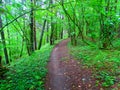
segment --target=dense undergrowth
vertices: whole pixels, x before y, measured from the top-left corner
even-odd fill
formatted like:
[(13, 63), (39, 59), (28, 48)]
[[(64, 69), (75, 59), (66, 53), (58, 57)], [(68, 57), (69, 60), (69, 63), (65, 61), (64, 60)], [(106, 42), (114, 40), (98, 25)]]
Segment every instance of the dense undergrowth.
[(74, 47), (69, 44), (69, 47), (71, 51), (71, 54), (75, 57), (82, 62), (83, 66), (88, 67), (86, 68), (90, 68), (92, 69), (95, 76), (97, 80), (96, 85), (102, 84), (101, 85), (104, 87), (110, 88), (115, 86), (116, 87), (118, 88), (115, 90), (120, 90), (120, 51), (118, 46), (120, 46), (120, 40), (118, 40), (112, 44), (116, 47), (117, 47), (117, 49), (103, 50), (100, 49), (94, 45), (85, 45), (83, 42), (79, 41), (79, 45)]
[(6, 79), (2, 80), (0, 80), (0, 90), (44, 90), (44, 82), (47, 71), (46, 66), (49, 59), (50, 53), (52, 49), (53, 46), (45, 45), (47, 46), (42, 47), (42, 49), (34, 52), (31, 56), (23, 58), (20, 59), (13, 63), (9, 66), (9, 71), (4, 75), (6, 75)]

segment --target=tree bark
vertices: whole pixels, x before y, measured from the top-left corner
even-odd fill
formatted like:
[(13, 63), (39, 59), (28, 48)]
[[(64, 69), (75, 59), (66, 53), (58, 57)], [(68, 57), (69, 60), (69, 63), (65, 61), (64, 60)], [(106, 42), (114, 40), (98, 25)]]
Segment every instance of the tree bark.
[(38, 49), (40, 49), (42, 45), (42, 42), (44, 33), (46, 22), (46, 20), (44, 20), (42, 31), (40, 37), (39, 45)]
[[(53, 20), (53, 16), (51, 16), (51, 28), (50, 41), (50, 45), (53, 45), (54, 43), (54, 25)], [(50, 5), (54, 4), (53, 3), (53, 0), (50, 0)], [(51, 12), (53, 12), (52, 8), (51, 7)]]
[[(4, 52), (6, 63), (7, 64), (9, 64), (8, 52), (6, 46), (5, 37), (3, 29), (1, 32), (1, 37), (4, 48)], [(2, 26), (2, 20), (0, 15), (0, 29)]]
[[(63, 39), (63, 28), (64, 30), (63, 25), (61, 22), (61, 24), (62, 28), (61, 26), (60, 38)], [(64, 16), (61, 15), (62, 22), (64, 20)]]
[(1, 63), (2, 59), (2, 56), (0, 56), (0, 69), (2, 66), (2, 61)]
[(36, 41), (36, 31), (35, 22), (35, 18), (33, 9), (35, 9), (33, 7), (35, 3), (35, 1), (33, 0), (31, 0), (31, 8), (30, 17), (31, 21), (30, 26), (31, 31), (30, 32), (30, 49), (31, 53), (35, 51), (34, 50), (38, 49), (37, 48), (37, 47), (36, 44), (37, 46)]
[(49, 42), (49, 33), (48, 35), (49, 31), (49, 22), (47, 20), (47, 37), (46, 40), (48, 44)]
[[(34, 37), (33, 35), (34, 39), (34, 49), (37, 50), (37, 46), (36, 33), (36, 24), (35, 15), (35, 11), (33, 11), (34, 15), (33, 14), (34, 20), (34, 27), (33, 32), (34, 30)], [(34, 6), (36, 6), (36, 0), (34, 0)]]

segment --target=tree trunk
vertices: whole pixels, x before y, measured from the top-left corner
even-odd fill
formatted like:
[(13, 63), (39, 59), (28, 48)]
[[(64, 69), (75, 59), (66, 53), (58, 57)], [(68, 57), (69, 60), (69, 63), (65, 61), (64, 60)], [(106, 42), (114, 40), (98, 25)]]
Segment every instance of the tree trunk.
[[(50, 41), (50, 45), (53, 45), (54, 43), (54, 26), (52, 22), (51, 23), (51, 28)], [(51, 18), (51, 20), (52, 20), (52, 19)]]
[[(32, 8), (30, 16), (31, 20), (30, 27), (31, 31), (30, 32), (30, 45), (31, 43), (30, 47), (31, 45), (30, 49), (32, 53), (34, 50), (34, 40), (33, 42), (34, 38), (33, 39), (34, 31), (33, 33), (34, 29), (34, 25), (33, 12), (32, 10), (34, 9)], [(32, 3), (32, 0), (31, 1)]]
[(46, 40), (48, 44), (49, 42), (49, 33), (48, 35), (49, 31), (49, 22), (47, 20), (47, 39)]
[(22, 57), (23, 50), (24, 46), (24, 38), (22, 38), (22, 47), (20, 53), (20, 57)]
[[(11, 40), (9, 39), (11, 39), (10, 35), (10, 31), (8, 25), (7, 28), (7, 33), (9, 41), (8, 39), (9, 46), (11, 44)], [(9, 53), (9, 57), (10, 63), (12, 60), (11, 56), (12, 56), (11, 50), (10, 46), (8, 49)], [(6, 14), (5, 17), (6, 15), (6, 23), (8, 23), (8, 19)]]
[[(50, 41), (50, 45), (53, 45), (54, 43), (54, 25), (53, 20), (53, 16), (51, 16), (51, 28)], [(50, 0), (50, 5), (54, 4), (53, 3), (53, 2), (54, 1)], [(53, 12), (52, 8), (51, 7), (51, 12)]]
[(34, 12), (33, 9), (35, 8), (33, 8), (35, 4), (35, 1), (33, 0), (31, 0), (31, 6), (32, 4), (31, 8), (30, 17), (31, 21), (30, 26), (31, 31), (30, 32), (30, 51), (33, 52), (34, 52), (34, 49), (35, 51), (37, 47), (36, 44), (37, 46), (36, 41), (36, 33), (35, 20)]
[[(6, 63), (7, 64), (9, 64), (8, 52), (6, 46), (5, 37), (3, 29), (1, 32), (1, 37), (4, 48), (4, 52)], [(2, 26), (2, 20), (0, 15), (0, 29)]]
[[(62, 23), (61, 24), (62, 28), (61, 26), (60, 38), (63, 39), (63, 31), (64, 27), (63, 29), (63, 23), (62, 25), (63, 22)], [(64, 16), (61, 15), (62, 22), (63, 21), (64, 20)]]
[[(34, 13), (33, 17), (34, 21), (34, 29), (33, 30), (34, 34), (33, 39), (34, 37), (34, 49), (37, 50), (37, 46), (36, 33), (36, 24), (35, 15), (35, 11), (32, 13)], [(36, 6), (36, 0), (34, 0), (33, 4), (34, 2), (34, 6)]]
[(44, 22), (42, 30), (40, 37), (39, 45), (38, 49), (40, 49), (42, 45), (42, 42), (44, 33), (46, 22), (46, 20), (44, 20)]
[(0, 69), (2, 66), (2, 51), (3, 53), (2, 48), (2, 42), (0, 40)]
[(2, 59), (2, 56), (0, 56), (0, 69), (2, 66), (2, 61), (1, 63)]
[[(106, 10), (106, 15), (104, 15), (102, 13), (100, 13), (100, 40), (102, 43), (101, 43), (102, 44), (100, 48), (107, 49), (111, 44), (110, 36), (111, 36), (110, 29), (112, 29), (112, 28), (110, 28), (110, 25), (104, 22), (108, 22), (107, 20), (109, 19), (111, 20), (111, 16), (108, 15), (108, 13), (112, 10), (110, 9), (110, 0), (107, 0), (105, 3), (108, 5), (105, 8), (102, 8)], [(105, 19), (106, 18), (106, 19)], [(106, 20), (106, 21), (105, 21)]]

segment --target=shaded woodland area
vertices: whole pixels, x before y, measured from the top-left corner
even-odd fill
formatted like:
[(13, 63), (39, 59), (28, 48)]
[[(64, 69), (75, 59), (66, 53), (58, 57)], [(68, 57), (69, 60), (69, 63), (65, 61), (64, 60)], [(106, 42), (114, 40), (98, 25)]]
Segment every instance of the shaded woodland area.
[[(104, 86), (109, 86), (114, 85), (118, 80), (118, 86), (120, 86), (119, 80), (115, 78), (120, 76), (120, 0), (0, 0), (0, 78), (1, 80), (6, 77), (5, 76), (4, 74), (8, 71), (9, 71), (9, 67), (11, 64), (19, 62), (19, 59), (33, 55), (35, 51), (41, 50), (42, 52), (42, 47), (48, 44), (52, 46), (55, 45), (57, 40), (65, 39), (66, 38), (70, 38), (71, 40), (71, 47), (77, 47), (73, 49), (72, 49), (74, 56), (81, 58), (82, 56), (80, 55), (83, 55), (83, 59), (88, 59), (88, 57), (84, 57), (88, 55), (89, 55), (90, 51), (99, 50), (100, 52), (104, 51), (106, 56), (109, 53), (110, 55), (105, 57), (107, 57), (108, 58), (103, 61), (100, 62), (106, 62), (105, 67), (108, 63), (108, 69), (109, 65), (109, 63), (115, 67), (109, 67), (115, 69), (113, 71), (109, 70), (108, 71), (113, 73), (108, 75), (109, 76), (111, 77), (108, 80), (110, 79), (111, 83), (104, 83), (103, 87)], [(84, 51), (87, 51), (86, 47), (84, 47), (81, 49), (79, 48), (83, 46), (93, 47), (92, 48), (94, 49), (88, 49), (89, 53)], [(85, 54), (80, 54), (76, 56), (78, 52), (80, 52), (81, 51), (85, 52), (83, 53)], [(113, 55), (117, 58), (111, 59), (112, 55), (112, 54), (113, 51)], [(103, 56), (98, 57), (97, 60), (104, 56), (103, 53), (99, 55), (103, 55)], [(107, 75), (105, 71), (104, 74), (102, 72), (103, 77)], [(93, 52), (96, 56), (97, 51)], [(108, 59), (112, 61), (104, 61)], [(89, 56), (90, 60), (92, 56)], [(45, 48), (49, 48), (50, 46), (49, 46)], [(23, 89), (19, 89), (17, 90), (21, 90)], [(99, 64), (94, 63), (97, 65)], [(90, 61), (89, 62), (86, 63), (90, 63)], [(42, 57), (41, 55), (40, 58)], [(33, 89), (28, 89), (31, 90)]]

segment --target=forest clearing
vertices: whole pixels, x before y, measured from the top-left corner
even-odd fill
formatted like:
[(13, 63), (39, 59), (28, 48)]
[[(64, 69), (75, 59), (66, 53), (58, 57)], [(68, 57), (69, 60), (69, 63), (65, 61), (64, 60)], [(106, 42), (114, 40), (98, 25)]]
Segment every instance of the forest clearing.
[(0, 0), (0, 90), (120, 90), (120, 0)]

